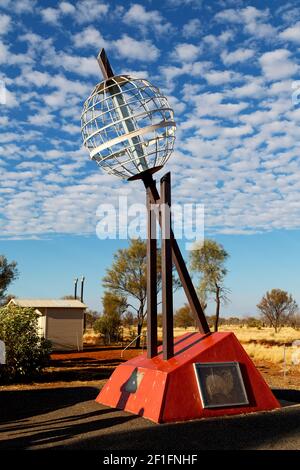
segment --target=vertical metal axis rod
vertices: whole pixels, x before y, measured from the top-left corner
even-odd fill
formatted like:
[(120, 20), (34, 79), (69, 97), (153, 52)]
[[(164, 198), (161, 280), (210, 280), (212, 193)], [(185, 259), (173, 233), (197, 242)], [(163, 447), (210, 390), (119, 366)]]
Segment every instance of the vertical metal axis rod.
[(157, 251), (156, 228), (156, 216), (153, 210), (151, 210), (151, 192), (149, 186), (146, 190), (147, 210), (147, 285), (147, 357), (150, 358), (157, 356)]
[(104, 78), (104, 80), (106, 80), (114, 76), (114, 73), (111, 66), (105, 51), (104, 48), (102, 48), (98, 55), (97, 60)]
[(160, 206), (161, 218), (161, 258), (162, 280), (162, 305), (163, 327), (163, 359), (167, 360), (174, 356), (173, 323), (173, 296), (172, 273), (172, 255), (171, 232), (171, 195), (170, 172), (162, 177), (161, 182), (161, 202)]
[[(197, 325), (201, 333), (206, 334), (210, 333), (210, 329), (200, 303), (184, 260), (179, 247), (177, 241), (174, 236), (172, 229), (171, 232), (171, 236), (172, 248), (173, 260), (176, 267), (177, 271), (188, 301), (190, 305), (193, 314), (197, 322)], [(160, 196), (156, 187), (155, 182), (152, 175), (147, 175), (147, 186), (151, 189), (152, 203), (160, 203)], [(161, 226), (161, 216), (159, 216), (159, 223)], [(143, 179), (145, 185), (146, 175)]]

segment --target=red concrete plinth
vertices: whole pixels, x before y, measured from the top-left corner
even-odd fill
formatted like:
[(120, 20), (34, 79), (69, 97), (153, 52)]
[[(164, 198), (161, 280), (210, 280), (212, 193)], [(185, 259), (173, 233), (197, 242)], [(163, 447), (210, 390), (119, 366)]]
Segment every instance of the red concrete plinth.
[[(145, 353), (118, 366), (96, 399), (97, 402), (111, 407), (121, 409), (144, 417), (158, 423), (172, 422), (227, 415), (242, 414), (253, 412), (271, 410), (281, 407), (266, 383), (233, 333), (225, 333), (203, 335), (199, 333), (188, 333), (174, 339), (175, 356), (167, 361), (163, 361), (161, 347), (157, 356), (152, 359), (148, 359)], [(203, 408), (193, 363), (230, 362), (239, 362), (239, 364), (247, 395), (249, 404), (229, 407)]]

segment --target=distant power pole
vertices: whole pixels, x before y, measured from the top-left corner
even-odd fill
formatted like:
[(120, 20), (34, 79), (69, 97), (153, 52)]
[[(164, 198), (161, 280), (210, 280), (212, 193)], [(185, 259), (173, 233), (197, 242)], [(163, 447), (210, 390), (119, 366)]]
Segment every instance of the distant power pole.
[[(80, 299), (83, 304), (84, 298), (84, 294), (83, 296), (84, 290), (84, 286), (85, 278), (86, 277), (82, 276), (81, 281), (81, 299)], [(86, 312), (84, 312), (84, 322), (83, 327), (85, 333), (86, 330)]]
[(77, 299), (77, 292), (78, 278), (75, 278), (74, 281), (74, 299)]
[(84, 299), (83, 292), (84, 294), (84, 286), (85, 278), (86, 277), (82, 276), (81, 281), (81, 297), (80, 299), (82, 303)]

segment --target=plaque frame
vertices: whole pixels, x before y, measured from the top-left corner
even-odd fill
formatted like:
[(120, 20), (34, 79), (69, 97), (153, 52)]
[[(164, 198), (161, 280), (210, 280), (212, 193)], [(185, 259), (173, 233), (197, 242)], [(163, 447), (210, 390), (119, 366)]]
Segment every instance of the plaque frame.
[[(212, 408), (223, 408), (244, 406), (249, 405), (249, 401), (241, 371), (239, 362), (235, 361), (227, 361), (225, 362), (199, 362), (193, 364), (194, 369), (200, 397), (203, 408), (207, 409)], [(239, 400), (234, 400), (222, 403), (211, 403), (212, 400), (207, 398), (208, 394), (207, 390), (206, 385), (201, 379), (201, 370), (205, 369), (214, 368), (222, 368), (220, 367), (228, 368), (232, 368), (235, 374), (235, 381), (238, 381), (241, 389), (240, 392), (242, 394), (242, 398)]]

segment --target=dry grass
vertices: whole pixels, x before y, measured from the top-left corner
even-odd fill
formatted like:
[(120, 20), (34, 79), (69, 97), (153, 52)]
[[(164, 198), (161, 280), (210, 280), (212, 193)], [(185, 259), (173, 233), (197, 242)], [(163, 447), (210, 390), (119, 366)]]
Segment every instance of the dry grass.
[[(275, 334), (274, 329), (265, 327), (260, 329), (252, 327), (227, 326), (220, 327), (220, 331), (232, 331), (239, 340), (251, 358), (255, 361), (267, 361), (275, 364), (279, 364), (283, 363), (285, 354), (286, 365), (290, 366), (292, 363), (292, 355), (296, 348), (292, 346), (293, 341), (300, 340), (300, 332), (292, 328), (288, 327), (282, 328), (279, 332)], [(89, 330), (84, 336), (84, 344), (90, 346), (97, 346), (100, 342), (100, 335), (93, 332), (93, 330)], [(174, 336), (177, 337), (185, 333), (197, 331), (192, 326), (186, 329), (182, 328), (174, 328)], [(132, 335), (124, 328), (124, 341), (132, 340)], [(162, 341), (162, 328), (158, 328), (158, 339)], [(300, 347), (298, 347), (299, 353), (300, 360)], [(146, 333), (146, 328), (142, 331)]]
[(88, 330), (83, 336), (83, 341), (86, 347), (87, 346), (95, 346), (99, 344), (100, 340), (100, 334), (95, 333), (92, 329), (90, 330)]
[(284, 346), (266, 346), (258, 344), (249, 343), (247, 344), (243, 344), (244, 348), (250, 357), (255, 361), (264, 361), (271, 362), (277, 364), (283, 363), (284, 357), (285, 353), (286, 364), (292, 365), (291, 364), (292, 347), (286, 347), (284, 352)]
[[(283, 363), (285, 358), (286, 365), (291, 366), (292, 364), (292, 354), (295, 352), (296, 348), (292, 346), (293, 341), (300, 339), (300, 331), (287, 327), (282, 328), (279, 332), (275, 333), (274, 329), (265, 327), (260, 329), (256, 328), (223, 326), (220, 331), (232, 331), (237, 337), (251, 358), (255, 361), (266, 361), (275, 364), (279, 364)], [(300, 349), (298, 346), (299, 355), (300, 357)]]
[(288, 327), (282, 328), (279, 332), (275, 333), (273, 328), (264, 327), (260, 329), (256, 328), (249, 328), (245, 326), (241, 327), (228, 325), (230, 326), (224, 326), (220, 328), (220, 331), (232, 331), (236, 335), (240, 342), (245, 343), (256, 343), (263, 344), (267, 346), (281, 346), (285, 345), (290, 346), (292, 342), (300, 338), (300, 332), (292, 328)]

